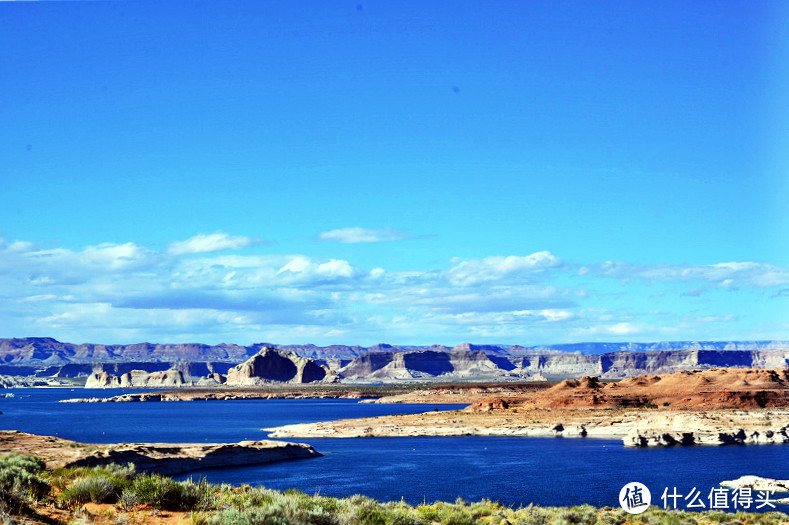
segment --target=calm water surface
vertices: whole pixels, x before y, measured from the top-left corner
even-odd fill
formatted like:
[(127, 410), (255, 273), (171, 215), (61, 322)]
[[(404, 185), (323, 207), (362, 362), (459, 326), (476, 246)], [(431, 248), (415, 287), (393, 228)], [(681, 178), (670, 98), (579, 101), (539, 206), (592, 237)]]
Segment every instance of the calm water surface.
[[(321, 458), (268, 465), (208, 470), (195, 475), (217, 482), (246, 483), (280, 489), (294, 488), (335, 497), (359, 493), (383, 500), (401, 500), (416, 503), (463, 498), (467, 500), (492, 499), (508, 505), (571, 505), (584, 503), (617, 506), (619, 489), (629, 481), (641, 481), (653, 492), (653, 502), (659, 504), (664, 487), (677, 487), (678, 493), (687, 494), (694, 486), (705, 495), (721, 481), (749, 474), (786, 479), (789, 475), (789, 445), (628, 449), (619, 441), (571, 438), (452, 437), (397, 438), (304, 439), (325, 455)], [(262, 400), (150, 403), (57, 404), (57, 400), (71, 397), (112, 396), (117, 390), (11, 389), (16, 398), (0, 398), (0, 427), (88, 442), (233, 442), (267, 437), (260, 428), (295, 423), (456, 408), (450, 405), (392, 405), (360, 404), (354, 400)]]

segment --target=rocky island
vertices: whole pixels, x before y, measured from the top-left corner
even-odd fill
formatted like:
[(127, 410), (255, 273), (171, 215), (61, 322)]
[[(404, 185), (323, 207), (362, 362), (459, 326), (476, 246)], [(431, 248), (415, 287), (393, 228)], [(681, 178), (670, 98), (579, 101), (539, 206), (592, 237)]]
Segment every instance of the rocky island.
[(0, 455), (12, 452), (32, 454), (41, 458), (52, 468), (92, 466), (133, 463), (138, 472), (153, 472), (170, 475), (211, 468), (251, 465), (318, 457), (322, 456), (309, 445), (268, 440), (256, 441), (245, 441), (230, 444), (160, 443), (85, 444), (51, 436), (42, 436), (16, 431), (0, 431)]

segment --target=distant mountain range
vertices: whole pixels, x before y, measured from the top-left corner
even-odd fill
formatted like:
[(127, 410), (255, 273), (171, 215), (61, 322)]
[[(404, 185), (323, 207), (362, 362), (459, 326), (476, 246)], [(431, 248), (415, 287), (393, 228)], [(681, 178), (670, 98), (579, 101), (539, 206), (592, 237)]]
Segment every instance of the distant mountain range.
[(439, 345), (423, 346), (403, 346), (380, 344), (369, 347), (337, 345), (322, 347), (311, 345), (274, 345), (262, 343), (245, 346), (230, 344), (161, 344), (143, 343), (128, 345), (75, 344), (60, 342), (52, 338), (20, 338), (16, 339), (0, 339), (0, 374), (23, 376), (81, 377), (99, 369), (119, 375), (133, 370), (160, 371), (176, 367), (187, 377), (200, 377), (215, 373), (225, 374), (233, 366), (247, 360), (268, 345), (312, 359), (338, 373), (340, 377), (355, 380), (377, 380), (443, 377), (527, 378), (539, 375), (547, 377), (579, 377), (583, 375), (597, 375), (605, 377), (624, 377), (646, 373), (656, 374), (696, 368), (727, 367), (782, 368), (789, 366), (789, 341), (671, 342), (641, 343), (578, 343), (527, 347), (521, 346), (463, 344), (452, 347)]

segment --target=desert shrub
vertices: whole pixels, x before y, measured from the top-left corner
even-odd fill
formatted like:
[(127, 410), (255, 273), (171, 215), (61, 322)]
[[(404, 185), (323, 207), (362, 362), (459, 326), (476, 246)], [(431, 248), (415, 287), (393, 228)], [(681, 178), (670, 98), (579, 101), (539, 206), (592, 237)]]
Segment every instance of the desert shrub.
[(129, 488), (136, 496), (140, 503), (152, 505), (155, 509), (182, 510), (195, 510), (200, 507), (209, 507), (213, 501), (213, 489), (206, 481), (195, 483), (191, 480), (181, 482), (156, 474), (147, 474), (135, 478)]
[(558, 523), (579, 524), (595, 524), (598, 520), (598, 510), (590, 505), (582, 505), (569, 508), (556, 509), (555, 519)]
[(433, 505), (429, 505), (423, 504), (416, 507), (416, 513), (419, 518), (424, 521), (429, 522), (427, 523), (438, 521), (440, 513), (438, 509)]
[(416, 508), (416, 513), (419, 518), (429, 523), (436, 522), (451, 525), (467, 525), (475, 523), (477, 519), (483, 516), (489, 516), (492, 512), (487, 501), (470, 504), (458, 497), (454, 503), (440, 502), (436, 502), (430, 505), (421, 505)]
[(221, 511), (215, 514), (209, 519), (208, 524), (214, 525), (290, 525), (284, 516), (273, 514), (270, 509), (252, 508), (241, 510), (234, 508), (230, 508)]
[(132, 509), (139, 503), (139, 499), (137, 495), (134, 491), (129, 488), (123, 490), (118, 498), (118, 503), (122, 510), (128, 511)]
[(44, 461), (37, 457), (25, 454), (11, 453), (0, 458), (0, 504), (4, 510), (19, 510), (29, 500), (37, 501), (49, 493), (50, 485), (38, 475), (45, 466)]
[(180, 499), (181, 491), (178, 483), (170, 478), (163, 477), (157, 474), (151, 475), (143, 475), (136, 478), (132, 483), (130, 489), (137, 497), (140, 503), (148, 504), (152, 506), (156, 509), (166, 509), (176, 510), (180, 509)]
[(179, 483), (181, 492), (180, 497), (182, 508), (189, 510), (215, 508), (217, 505), (217, 497), (215, 493), (215, 487), (210, 484), (204, 479), (195, 482), (191, 479)]
[(355, 522), (364, 525), (386, 525), (386, 514), (379, 506), (367, 504), (359, 507), (355, 509)]
[(71, 483), (77, 479), (98, 476), (104, 476), (113, 479), (115, 484), (123, 484), (123, 480), (128, 481), (132, 480), (135, 476), (135, 466), (132, 462), (123, 466), (112, 463), (106, 465), (90, 467), (67, 467), (54, 469), (48, 474), (48, 478), (51, 484), (63, 491), (67, 489)]
[(613, 514), (609, 513), (604, 513), (599, 515), (594, 525), (622, 525), (624, 522), (624, 520)]
[(320, 496), (314, 496), (314, 504), (319, 507), (325, 511), (331, 513), (337, 513), (340, 507), (339, 500), (335, 498), (326, 497)]
[(402, 501), (397, 502), (391, 502), (381, 505), (385, 508), (387, 516), (387, 523), (394, 525), (427, 525), (425, 521), (420, 518), (416, 511), (416, 508)]
[(72, 482), (70, 486), (61, 493), (59, 498), (62, 505), (69, 507), (73, 507), (87, 502), (100, 503), (115, 501), (123, 488), (116, 486), (112, 479), (107, 476), (99, 475), (78, 478)]
[(27, 454), (14, 453), (10, 453), (0, 457), (0, 468), (7, 467), (17, 467), (30, 473), (40, 473), (45, 467), (45, 462), (39, 457)]
[(254, 488), (247, 485), (243, 485), (239, 487), (224, 484), (217, 487), (213, 487), (215, 494), (210, 508), (217, 508), (242, 510), (257, 507), (263, 507), (271, 503), (274, 498), (280, 496), (281, 492), (263, 488)]
[(531, 504), (530, 505), (517, 511), (515, 518), (515, 525), (541, 525), (551, 523), (553, 523), (553, 509), (545, 507), (538, 507)]
[[(215, 514), (208, 522), (214, 524), (249, 525), (289, 525), (293, 524), (314, 525), (336, 525), (335, 515), (321, 506), (321, 498), (313, 498), (302, 493), (290, 492), (292, 493), (283, 493), (265, 494), (265, 503), (261, 505), (225, 509)], [(263, 491), (257, 491), (259, 495)]]
[(208, 525), (208, 520), (205, 514), (198, 512), (192, 511), (189, 516), (189, 525)]
[(787, 514), (780, 512), (771, 511), (761, 515), (764, 520), (763, 523), (772, 525), (773, 524), (784, 524), (789, 522), (787, 518)]
[(125, 478), (97, 473), (95, 474), (82, 477), (76, 479), (62, 491), (59, 497), (59, 502), (64, 506), (70, 507), (88, 502), (99, 503), (113, 503), (118, 501), (124, 490), (128, 488), (131, 482)]
[(130, 463), (124, 467), (114, 464), (96, 467), (84, 467), (64, 469), (58, 469), (51, 474), (51, 478), (61, 489), (61, 493), (58, 498), (59, 505), (66, 507), (72, 507), (83, 504), (89, 501), (95, 503), (109, 503), (116, 502), (122, 493), (130, 484), (135, 472), (134, 465)]
[(485, 516), (489, 516), (501, 510), (503, 507), (497, 503), (491, 501), (487, 499), (483, 499), (481, 501), (470, 504), (470, 511), (472, 515), (476, 519)]
[(349, 497), (338, 500), (337, 510), (334, 516), (334, 521), (329, 523), (336, 523), (340, 525), (364, 524), (365, 525), (381, 525), (394, 522), (394, 513), (379, 502), (365, 496), (358, 495), (354, 495)]

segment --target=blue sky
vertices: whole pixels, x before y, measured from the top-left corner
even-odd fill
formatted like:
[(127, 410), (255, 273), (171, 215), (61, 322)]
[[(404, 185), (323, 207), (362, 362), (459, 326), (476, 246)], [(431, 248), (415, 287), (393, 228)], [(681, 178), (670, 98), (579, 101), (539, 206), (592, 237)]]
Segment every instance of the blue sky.
[(0, 337), (49, 336), (73, 342), (221, 342), (454, 344), (465, 341), (530, 344), (590, 341), (789, 339), (788, 169), (789, 9), (784, 2), (453, 2), (283, 2), (3, 2), (0, 6), (0, 191)]

